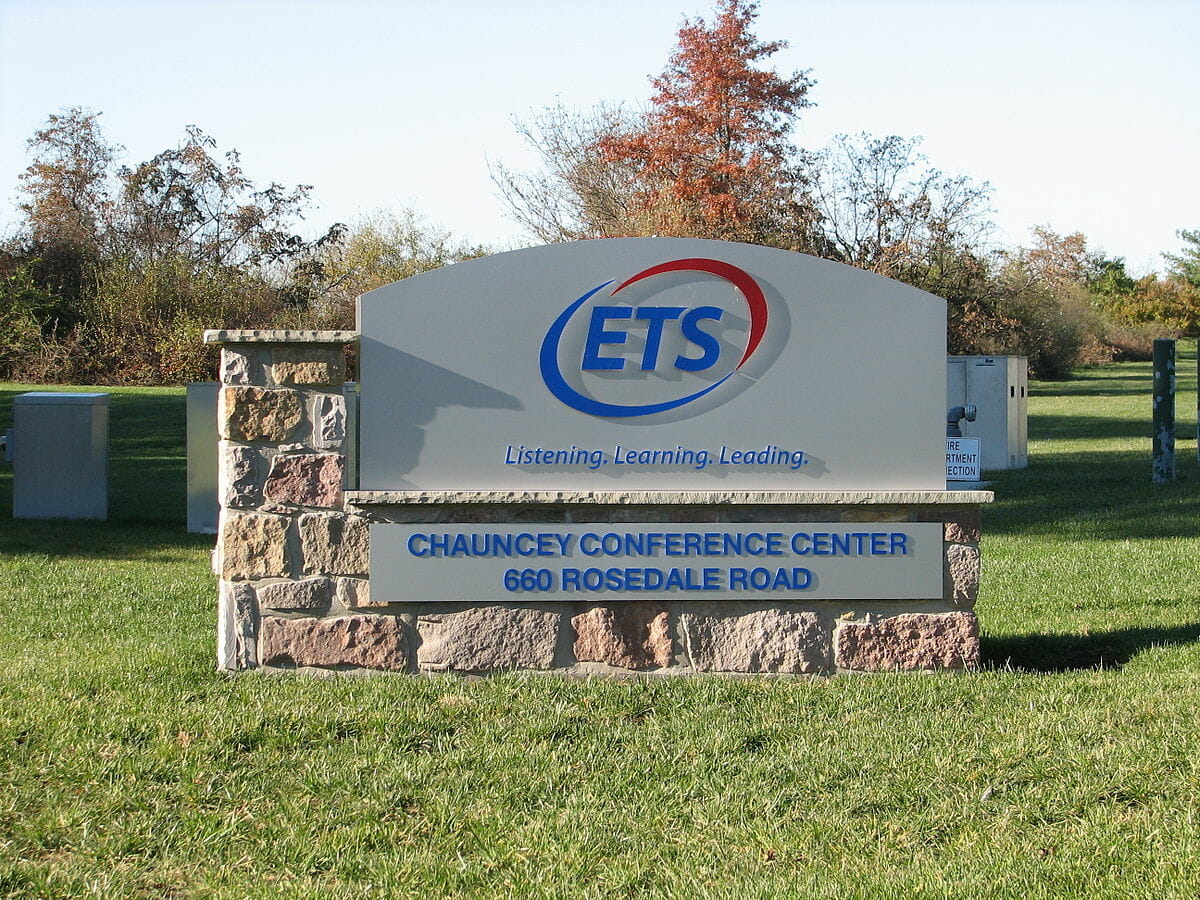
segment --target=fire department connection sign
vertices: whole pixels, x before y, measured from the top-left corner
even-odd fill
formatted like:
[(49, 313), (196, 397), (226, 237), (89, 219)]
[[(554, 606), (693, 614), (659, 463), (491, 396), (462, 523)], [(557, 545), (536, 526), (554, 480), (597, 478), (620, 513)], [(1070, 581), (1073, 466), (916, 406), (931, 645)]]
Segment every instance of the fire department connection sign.
[(367, 490), (940, 490), (945, 488), (945, 304), (941, 299), (879, 276), (802, 254), (741, 244), (677, 239), (616, 239), (553, 245), (468, 261), (386, 286), (360, 297), (360, 488)]

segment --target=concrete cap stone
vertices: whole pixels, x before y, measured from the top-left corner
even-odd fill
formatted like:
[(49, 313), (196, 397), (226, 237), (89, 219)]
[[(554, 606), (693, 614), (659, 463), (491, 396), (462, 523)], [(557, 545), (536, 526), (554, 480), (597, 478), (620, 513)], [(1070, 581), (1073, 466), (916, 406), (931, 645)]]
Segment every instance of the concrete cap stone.
[(347, 492), (346, 501), (353, 506), (517, 503), (526, 504), (661, 505), (799, 505), (808, 506), (863, 505), (969, 505), (993, 502), (994, 494), (988, 491), (585, 491), (423, 491), (359, 490)]
[(210, 329), (203, 332), (203, 343), (209, 344), (254, 343), (327, 343), (342, 344), (358, 341), (359, 335), (358, 331), (341, 330), (267, 329)]

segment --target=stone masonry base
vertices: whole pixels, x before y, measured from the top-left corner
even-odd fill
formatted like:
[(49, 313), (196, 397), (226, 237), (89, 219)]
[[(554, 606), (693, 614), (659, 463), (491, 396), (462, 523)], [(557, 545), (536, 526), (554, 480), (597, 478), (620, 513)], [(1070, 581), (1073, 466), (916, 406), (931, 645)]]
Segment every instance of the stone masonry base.
[[(488, 502), (457, 495), (447, 503), (414, 493), (411, 506), (395, 502), (399, 496), (354, 492), (343, 512), (298, 511), (290, 517), (279, 512), (248, 525), (245, 516), (232, 517), (225, 532), (238, 547), (253, 546), (255, 565), (227, 568), (222, 584), (222, 658), (227, 668), (306, 669), (370, 669), (412, 673), (450, 672), (480, 674), (511, 670), (587, 675), (658, 675), (720, 673), (795, 675), (971, 668), (979, 662), (978, 626), (973, 610), (979, 582), (980, 512), (976, 505), (835, 504), (828, 495), (818, 504), (707, 504), (692, 496), (686, 504), (638, 503), (619, 505), (579, 496), (568, 503)], [(523, 526), (572, 522), (639, 523), (697, 521), (715, 522), (837, 521), (857, 524), (932, 521), (943, 523), (943, 596), (914, 601), (877, 600), (813, 601), (797, 598), (595, 602), (431, 603), (416, 597), (372, 597), (368, 572), (369, 523), (519, 523)], [(233, 546), (223, 553), (227, 563), (238, 556)], [(282, 549), (274, 556), (264, 550), (267, 545)]]
[[(378, 670), (410, 673), (528, 671), (591, 675), (663, 675), (701, 673), (808, 674), (969, 668), (979, 661), (978, 627), (973, 609), (980, 578), (980, 505), (992, 499), (986, 492), (740, 493), (457, 494), (346, 491), (348, 433), (345, 399), (345, 346), (357, 337), (352, 332), (206, 332), (205, 340), (222, 346), (222, 386), (218, 402), (220, 524), (213, 566), (219, 578), (218, 666), (227, 670)], [(942, 595), (918, 600), (813, 601), (792, 597), (750, 602), (730, 599), (607, 602), (429, 603), (416, 596), (372, 596), (369, 568), (370, 526), (390, 523), (517, 525), (567, 523), (942, 522)]]
[(843, 608), (787, 603), (730, 602), (653, 604), (637, 602), (588, 607), (563, 604), (420, 607), (419, 611), (385, 615), (350, 612), (325, 618), (261, 617), (258, 654), (262, 668), (323, 668), (484, 674), (512, 670), (553, 671), (574, 675), (607, 675), (718, 673), (797, 675), (970, 668), (979, 661), (978, 629), (974, 614), (966, 611), (909, 612), (887, 618)]

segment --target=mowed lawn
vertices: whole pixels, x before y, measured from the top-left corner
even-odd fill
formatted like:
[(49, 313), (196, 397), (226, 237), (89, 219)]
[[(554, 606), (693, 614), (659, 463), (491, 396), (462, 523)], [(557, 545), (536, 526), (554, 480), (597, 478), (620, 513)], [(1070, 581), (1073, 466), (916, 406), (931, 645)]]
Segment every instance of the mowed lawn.
[[(788, 679), (705, 678), (571, 681), (555, 677), (230, 677), (214, 671), (215, 581), (208, 568), (212, 538), (184, 534), (184, 403), (181, 389), (112, 389), (112, 515), (108, 524), (12, 521), (10, 466), (0, 473), (0, 897), (1014, 897), (1197, 897), (1200, 891), (1200, 474), (1196, 461), (1194, 354), (1181, 362), (1179, 481), (1150, 484), (1150, 366), (1125, 364), (1083, 371), (1069, 383), (1035, 383), (1030, 408), (1030, 468), (993, 477), (998, 500), (985, 514), (984, 579), (978, 609), (984, 629), (984, 666), (977, 673)], [(11, 425), (11, 400), (26, 386), (0, 385), (0, 428)]]

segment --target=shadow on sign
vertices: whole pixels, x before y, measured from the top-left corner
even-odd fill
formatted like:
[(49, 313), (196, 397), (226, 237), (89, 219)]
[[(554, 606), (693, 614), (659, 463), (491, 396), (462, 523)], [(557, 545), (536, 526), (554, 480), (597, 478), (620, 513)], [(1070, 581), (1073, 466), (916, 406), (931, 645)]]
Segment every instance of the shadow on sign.
[[(387, 446), (389, 472), (409, 472), (417, 466), (425, 443), (425, 428), (441, 408), (456, 407), (520, 410), (524, 407), (517, 397), (379, 342), (372, 342), (370, 357), (377, 370), (390, 373), (392, 387), (364, 379), (361, 388), (361, 422), (371, 418), (374, 427), (388, 426), (388, 433), (377, 435), (372, 443), (376, 448)], [(393, 483), (388, 488), (399, 489), (412, 485)]]

